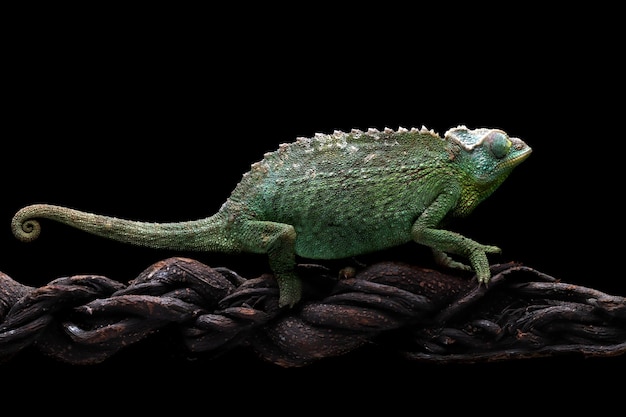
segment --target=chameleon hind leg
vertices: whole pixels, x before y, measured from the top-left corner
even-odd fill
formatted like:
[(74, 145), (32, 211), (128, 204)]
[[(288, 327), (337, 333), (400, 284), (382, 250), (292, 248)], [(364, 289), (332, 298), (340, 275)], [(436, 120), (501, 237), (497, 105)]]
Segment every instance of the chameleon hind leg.
[(301, 281), (295, 270), (296, 266), (295, 244), (296, 238), (296, 232), (293, 226), (287, 224), (267, 221), (245, 221), (240, 226), (241, 247), (246, 251), (257, 253), (264, 253), (268, 255), (269, 265), (277, 281), (279, 289), (279, 307), (292, 307), (301, 299), (302, 286)]

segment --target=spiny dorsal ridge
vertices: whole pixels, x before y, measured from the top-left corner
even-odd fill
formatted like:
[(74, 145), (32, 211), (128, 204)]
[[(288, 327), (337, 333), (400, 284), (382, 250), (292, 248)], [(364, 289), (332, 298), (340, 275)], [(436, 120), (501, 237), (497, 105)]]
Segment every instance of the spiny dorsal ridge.
[(312, 144), (312, 142), (325, 143), (329, 141), (346, 138), (349, 134), (356, 137), (363, 135), (371, 136), (375, 139), (380, 139), (382, 134), (387, 135), (398, 133), (429, 134), (438, 137), (440, 136), (432, 129), (427, 129), (423, 124), (420, 129), (413, 127), (409, 129), (399, 126), (397, 130), (394, 130), (386, 126), (382, 131), (376, 128), (371, 127), (364, 131), (356, 128), (352, 128), (349, 133), (335, 129), (332, 134), (326, 134), (318, 132), (313, 135), (313, 137), (307, 137), (301, 136), (296, 138), (296, 140), (299, 144), (308, 146)]
[(306, 153), (313, 152), (317, 149), (323, 149), (329, 147), (344, 147), (348, 146), (348, 136), (359, 137), (363, 135), (369, 136), (376, 140), (381, 140), (385, 137), (397, 133), (427, 134), (442, 139), (433, 129), (427, 129), (423, 124), (420, 129), (413, 127), (409, 129), (399, 126), (396, 131), (386, 126), (382, 131), (376, 128), (370, 127), (365, 131), (354, 128), (348, 133), (340, 130), (334, 130), (332, 134), (326, 134), (318, 132), (311, 137), (300, 136), (296, 138), (297, 147), (292, 147), (290, 143), (279, 144), (277, 151), (264, 153), (263, 160), (252, 165), (253, 172), (263, 172), (267, 170), (268, 165), (265, 165), (270, 161), (274, 161), (287, 155), (293, 150), (300, 149)]
[[(332, 134), (315, 133), (313, 139), (322, 140), (331, 138), (341, 138), (347, 136), (347, 135), (360, 136), (364, 134), (375, 138), (376, 139), (381, 138), (381, 134), (388, 135), (396, 133), (411, 133), (428, 134), (439, 137), (438, 133), (432, 129), (428, 129), (423, 124), (420, 129), (413, 127), (409, 129), (399, 126), (397, 130), (387, 127), (385, 127), (382, 131), (376, 128), (370, 127), (365, 131), (355, 128), (351, 129), (349, 133), (339, 130), (334, 130)], [(305, 138), (297, 138), (301, 140)]]

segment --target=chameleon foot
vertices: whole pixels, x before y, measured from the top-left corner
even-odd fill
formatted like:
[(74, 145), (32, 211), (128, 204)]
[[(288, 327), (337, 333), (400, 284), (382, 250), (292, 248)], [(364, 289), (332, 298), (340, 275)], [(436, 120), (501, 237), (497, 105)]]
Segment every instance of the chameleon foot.
[(432, 250), (435, 262), (443, 266), (450, 268), (468, 271), (472, 269), (471, 266), (465, 264), (461, 262), (455, 260), (448, 255), (444, 252), (439, 250), (434, 249)]
[(473, 251), (470, 256), (470, 261), (473, 267), (476, 272), (476, 276), (479, 284), (488, 284), (491, 278), (491, 274), (490, 267), (486, 254), (489, 253), (494, 253), (498, 254), (501, 253), (501, 249), (495, 246), (481, 245)]
[(276, 277), (279, 289), (279, 307), (292, 307), (300, 301), (302, 289), (301, 279), (294, 274), (277, 274)]

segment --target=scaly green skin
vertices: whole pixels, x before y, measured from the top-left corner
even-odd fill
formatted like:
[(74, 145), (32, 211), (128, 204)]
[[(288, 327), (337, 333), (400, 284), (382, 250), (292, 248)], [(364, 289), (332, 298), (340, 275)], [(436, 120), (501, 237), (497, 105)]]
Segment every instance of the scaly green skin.
[(480, 283), (488, 283), (490, 275), (487, 253), (498, 253), (500, 248), (480, 244), (459, 234), (438, 227), (446, 217), (467, 215), (496, 189), (516, 166), (530, 154), (531, 150), (524, 142), (496, 129), (470, 129), (461, 126), (447, 131), (443, 138), (426, 129), (377, 130), (342, 132), (299, 139), (291, 144), (284, 144), (252, 166), (216, 214), (200, 220), (172, 223), (153, 223), (132, 221), (92, 214), (57, 206), (38, 204), (24, 207), (13, 217), (12, 230), (19, 239), (29, 242), (38, 236), (40, 229), (37, 218), (51, 219), (103, 237), (132, 244), (155, 248), (235, 253), (246, 252), (267, 254), (280, 291), (279, 306), (293, 306), (301, 297), (301, 283), (295, 271), (296, 256), (313, 259), (338, 259), (380, 250), (412, 241), (431, 247), (440, 264), (463, 269), (471, 268), (447, 256), (452, 253), (467, 258)]

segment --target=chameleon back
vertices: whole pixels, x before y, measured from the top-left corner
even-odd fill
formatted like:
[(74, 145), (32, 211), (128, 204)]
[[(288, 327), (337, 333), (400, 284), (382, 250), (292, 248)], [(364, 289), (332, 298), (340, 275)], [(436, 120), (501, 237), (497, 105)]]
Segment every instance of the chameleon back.
[(253, 165), (233, 192), (226, 207), (237, 218), (270, 221), (293, 225), (296, 231), (296, 253), (307, 258), (340, 258), (405, 243), (411, 240), (410, 231), (413, 223), (436, 194), (442, 170), (450, 170), (449, 178), (455, 178), (453, 165), (449, 163), (446, 141), (429, 130), (380, 131), (372, 130), (367, 132), (355, 131), (348, 133), (336, 132), (331, 135), (317, 135), (310, 139), (299, 138), (296, 142), (282, 146), (275, 152), (266, 154), (263, 160)]

